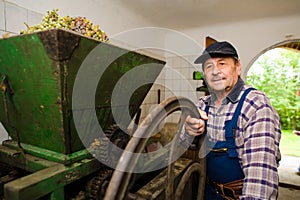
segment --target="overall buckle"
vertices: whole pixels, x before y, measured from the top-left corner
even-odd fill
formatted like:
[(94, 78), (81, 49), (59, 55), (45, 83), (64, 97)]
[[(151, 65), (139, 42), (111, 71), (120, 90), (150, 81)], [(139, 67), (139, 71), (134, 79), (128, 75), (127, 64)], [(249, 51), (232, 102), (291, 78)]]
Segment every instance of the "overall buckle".
[(219, 153), (226, 152), (227, 153), (228, 152), (228, 148), (209, 148), (208, 151)]
[(228, 183), (223, 183), (225, 184), (215, 182), (208, 179), (207, 177), (207, 183), (213, 187), (215, 189), (216, 193), (223, 197), (224, 199), (229, 200), (238, 200), (240, 195), (242, 194), (243, 183), (243, 179), (235, 181)]

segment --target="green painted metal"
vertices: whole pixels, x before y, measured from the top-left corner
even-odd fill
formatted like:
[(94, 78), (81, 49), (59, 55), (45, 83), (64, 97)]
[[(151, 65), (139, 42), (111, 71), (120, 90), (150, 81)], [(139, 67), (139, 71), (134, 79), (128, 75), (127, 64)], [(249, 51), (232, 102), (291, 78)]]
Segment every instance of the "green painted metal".
[[(22, 149), (20, 149), (16, 141), (10, 140), (8, 140), (3, 142), (3, 146), (7, 147), (20, 153), (22, 152), (22, 151), (27, 153), (27, 154), (36, 156), (36, 157), (60, 163), (65, 163), (63, 164), (68, 165), (74, 162), (76, 162), (82, 159), (93, 157), (88, 149), (83, 149), (66, 155), (53, 151), (42, 148), (28, 144), (25, 144), (21, 143), (21, 145)], [(31, 171), (35, 171), (30, 168), (30, 166), (27, 166), (28, 169), (25, 170)], [(16, 163), (13, 165), (12, 166), (16, 166)], [(0, 149), (0, 153), (1, 155), (1, 151)], [(26, 159), (28, 158), (23, 158)], [(3, 159), (2, 162), (4, 161)]]
[(51, 192), (49, 200), (60, 200), (64, 199), (65, 195), (64, 188), (58, 188), (58, 189), (52, 192)]
[[(77, 134), (72, 117), (72, 92), (75, 78), (82, 63), (86, 57), (100, 42), (68, 31), (57, 29), (32, 34), (16, 36), (0, 40), (0, 77), (2, 93), (0, 95), (0, 119), (11, 138), (19, 144), (26, 144), (34, 146), (41, 149), (38, 151), (31, 151), (39, 155), (47, 155), (48, 151), (57, 152), (59, 157), (70, 154), (85, 149)], [(97, 117), (101, 126), (104, 130), (114, 122), (111, 112), (110, 104), (111, 94), (116, 83), (124, 73), (137, 66), (148, 63), (158, 64), (152, 69), (152, 73), (145, 71), (141, 76), (152, 76), (154, 82), (165, 62), (134, 52), (127, 52), (111, 64), (105, 72), (99, 83), (95, 97)], [(129, 104), (132, 116), (136, 113), (152, 84), (148, 84), (140, 88), (133, 94)], [(104, 49), (100, 56), (104, 58), (110, 57), (110, 51), (125, 52), (127, 51), (123, 49), (109, 44), (100, 44), (104, 45)], [(46, 159), (57, 161), (57, 157), (53, 154)]]
[(0, 161), (14, 167), (25, 170), (29, 172), (35, 172), (57, 164), (56, 162), (51, 161), (24, 153), (24, 152), (17, 150), (1, 145), (0, 146)]
[(26, 199), (35, 200), (50, 194), (50, 199), (64, 199), (64, 192), (63, 190), (65, 186), (90, 174), (100, 169), (100, 164), (94, 159), (85, 159), (73, 164), (69, 166), (66, 166), (62, 164), (57, 164), (34, 173), (24, 177), (15, 180), (8, 183), (4, 185), (4, 195), (6, 199), (13, 200), (22, 200)]

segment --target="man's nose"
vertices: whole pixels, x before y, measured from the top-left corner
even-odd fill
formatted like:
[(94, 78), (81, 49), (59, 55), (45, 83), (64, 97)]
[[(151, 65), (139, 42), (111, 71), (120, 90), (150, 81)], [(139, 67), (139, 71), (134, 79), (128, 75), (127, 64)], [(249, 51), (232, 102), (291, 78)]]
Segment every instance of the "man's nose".
[(217, 65), (213, 65), (212, 73), (215, 75), (219, 74), (220, 72), (220, 70), (218, 66)]

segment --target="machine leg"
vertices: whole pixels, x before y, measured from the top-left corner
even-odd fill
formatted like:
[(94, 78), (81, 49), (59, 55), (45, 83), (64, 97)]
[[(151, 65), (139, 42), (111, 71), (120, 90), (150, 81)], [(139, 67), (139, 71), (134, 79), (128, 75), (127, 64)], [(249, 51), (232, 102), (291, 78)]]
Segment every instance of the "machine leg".
[(51, 193), (50, 200), (60, 200), (64, 199), (64, 188), (60, 188), (56, 190)]
[(64, 187), (71, 183), (84, 177), (100, 169), (101, 165), (97, 160), (93, 159), (87, 159), (80, 162), (67, 166), (61, 164), (57, 164), (21, 178), (15, 180), (8, 183), (4, 185), (4, 198), (8, 200), (35, 200), (48, 195), (51, 194), (51, 200), (57, 199), (58, 200), (64, 199)]

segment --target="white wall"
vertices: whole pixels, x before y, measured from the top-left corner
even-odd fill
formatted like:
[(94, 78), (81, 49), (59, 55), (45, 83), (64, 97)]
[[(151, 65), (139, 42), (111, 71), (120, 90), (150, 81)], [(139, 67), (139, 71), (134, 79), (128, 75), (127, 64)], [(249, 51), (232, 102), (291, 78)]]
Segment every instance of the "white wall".
[[(135, 13), (130, 12), (126, 9), (123, 8), (122, 1), (116, 0), (96, 0), (63, 0), (65, 1), (57, 0), (48, 1), (30, 0), (4, 0), (4, 4), (6, 4), (6, 14), (9, 14), (10, 12), (14, 12), (15, 16), (6, 15), (7, 25), (11, 24), (10, 20), (14, 20), (14, 24), (18, 25), (14, 31), (18, 32), (19, 24), (23, 25), (24, 20), (26, 22), (26, 13), (28, 9), (30, 13), (31, 12), (35, 12), (44, 15), (46, 14), (46, 11), (54, 9), (59, 9), (59, 16), (65, 16), (67, 15), (72, 16), (84, 16), (89, 19), (94, 24), (99, 24), (101, 29), (107, 33), (108, 35), (112, 35), (128, 29), (133, 28), (142, 27), (149, 24), (148, 20), (136, 15)], [(0, 9), (3, 9), (3, 4), (3, 0), (0, 0)], [(34, 23), (42, 21), (39, 15)], [(3, 10), (0, 10), (0, 14), (4, 15), (3, 14)], [(16, 8), (11, 9), (10, 6), (14, 6)], [(32, 26), (34, 24), (28, 23)], [(23, 26), (24, 30), (25, 26)]]
[[(257, 20), (232, 23), (226, 23), (213, 25), (205, 27), (196, 27), (192, 29), (181, 30), (181, 32), (194, 39), (202, 49), (198, 52), (199, 56), (205, 47), (205, 38), (209, 36), (219, 41), (227, 40), (233, 44), (237, 48), (242, 65), (243, 70), (242, 77), (245, 80), (247, 72), (257, 57), (277, 44), (294, 39), (298, 39), (300, 42), (300, 12), (299, 15), (287, 16), (276, 18), (266, 18)], [(166, 74), (165, 79), (165, 83), (173, 82), (172, 92), (176, 91), (184, 96), (187, 94), (193, 101), (195, 95), (198, 97), (204, 94), (197, 92), (192, 88), (194, 88), (201, 86), (202, 82), (191, 80), (192, 72), (197, 69), (201, 70), (201, 66), (196, 65), (192, 66), (191, 64), (196, 58), (194, 54), (185, 56), (191, 61), (189, 62), (182, 62), (182, 59), (178, 59), (178, 57), (168, 57), (168, 64), (181, 73), (190, 83), (192, 87), (180, 88), (182, 80), (177, 80)], [(169, 96), (167, 91), (165, 96)]]
[(0, 0), (0, 39), (4, 33), (9, 33), (9, 35), (13, 35), (17, 34), (22, 30), (26, 29), (26, 27), (24, 23), (25, 22), (28, 24), (35, 24), (40, 22), (42, 18), (42, 14), (39, 13), (29, 9), (25, 8), (19, 6), (6, 1)]
[(287, 16), (282, 17), (278, 18), (268, 18), (250, 21), (246, 21), (234, 23), (212, 25), (212, 26), (198, 28), (187, 30), (183, 30), (183, 32), (189, 35), (199, 42), (199, 43), (204, 45), (205, 37), (210, 36), (216, 39), (221, 41), (226, 40), (230, 41), (237, 49), (241, 60), (244, 72), (242, 77), (245, 77), (247, 71), (250, 66), (252, 59), (254, 58), (266, 49), (279, 43), (292, 39), (300, 39), (300, 11), (299, 15)]

